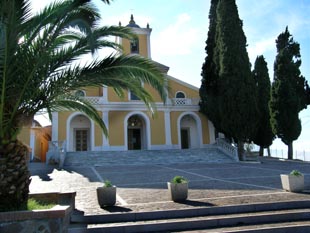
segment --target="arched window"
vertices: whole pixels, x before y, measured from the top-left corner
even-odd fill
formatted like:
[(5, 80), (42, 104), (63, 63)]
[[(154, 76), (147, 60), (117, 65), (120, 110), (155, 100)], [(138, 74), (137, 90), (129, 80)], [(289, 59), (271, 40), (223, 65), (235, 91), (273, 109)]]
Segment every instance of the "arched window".
[(75, 93), (75, 96), (80, 97), (85, 97), (86, 96), (85, 91), (81, 90), (77, 90)]
[(136, 37), (136, 39), (132, 39), (130, 43), (131, 53), (139, 53), (139, 41)]
[(179, 90), (176, 94), (176, 98), (186, 98), (184, 93), (180, 91)]

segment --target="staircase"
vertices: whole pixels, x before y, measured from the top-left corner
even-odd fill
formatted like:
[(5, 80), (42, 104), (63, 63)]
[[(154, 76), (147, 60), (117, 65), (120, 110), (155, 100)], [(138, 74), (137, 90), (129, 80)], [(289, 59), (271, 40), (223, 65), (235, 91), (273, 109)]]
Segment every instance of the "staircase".
[(142, 150), (120, 151), (107, 151), (67, 152), (64, 164), (66, 166), (92, 166), (108, 164), (111, 165), (118, 165), (129, 164), (133, 165), (148, 164), (161, 164), (184, 163), (224, 163), (235, 162), (233, 159), (222, 152), (215, 146), (210, 145), (206, 148), (200, 149), (190, 149), (182, 150), (178, 149), (164, 150)]
[(281, 232), (295, 233), (302, 232), (310, 232), (310, 201), (292, 201), (290, 202), (262, 203), (233, 206), (210, 207), (176, 210), (128, 213), (114, 213), (103, 215), (90, 215), (86, 216), (76, 213), (71, 216), (71, 224), (67, 233), (88, 233), (105, 232), (109, 233), (134, 232), (181, 232), (193, 230), (207, 230), (207, 232), (270, 232), (274, 233)]

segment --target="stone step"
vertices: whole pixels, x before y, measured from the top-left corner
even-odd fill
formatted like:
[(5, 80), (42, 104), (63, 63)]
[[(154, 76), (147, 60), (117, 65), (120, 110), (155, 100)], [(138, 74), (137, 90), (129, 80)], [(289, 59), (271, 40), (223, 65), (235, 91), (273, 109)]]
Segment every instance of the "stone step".
[(112, 165), (115, 164), (119, 165), (128, 164), (134, 165), (145, 164), (189, 163), (213, 163), (234, 162), (231, 158), (219, 150), (214, 146), (210, 146), (203, 149), (170, 150), (146, 150), (124, 151), (102, 151), (80, 152), (67, 152), (65, 160), (65, 166), (90, 166), (106, 164)]
[(93, 224), (100, 223), (110, 223), (132, 221), (156, 220), (163, 219), (181, 218), (190, 217), (195, 217), (206, 216), (231, 214), (252, 213), (267, 211), (286, 210), (297, 209), (310, 208), (310, 200), (302, 200), (300, 201), (288, 201), (269, 203), (258, 203), (238, 205), (222, 206), (209, 207), (195, 208), (179, 209), (173, 210), (163, 210), (143, 212), (114, 213), (98, 215), (89, 215), (73, 214), (71, 217), (71, 223), (89, 223)]
[(210, 229), (244, 225), (254, 225), (270, 223), (276, 223), (280, 222), (283, 223), (295, 221), (305, 221), (310, 220), (310, 209), (298, 209), (294, 210), (285, 210), (269, 211), (254, 213), (248, 213), (210, 216), (186, 218), (168, 219), (128, 222), (97, 224), (88, 224), (84, 226), (79, 225), (75, 228), (73, 224), (68, 232), (71, 233), (80, 233), (89, 232), (91, 233), (102, 232), (115, 233), (124, 232), (128, 233), (133, 232), (160, 232), (202, 229)]
[[(303, 233), (310, 232), (310, 222), (308, 221), (297, 221), (295, 222), (285, 222), (266, 224), (250, 225), (244, 226), (228, 227), (212, 229), (208, 229), (207, 233), (262, 233), (284, 233), (282, 232), (289, 233)], [(192, 232), (194, 231), (172, 231), (175, 233), (194, 233)], [(203, 233), (207, 231), (203, 230), (195, 230), (194, 232), (196, 233)]]
[(299, 221), (310, 220), (310, 201), (291, 201), (289, 202), (262, 203), (238, 205), (234, 206), (210, 207), (175, 210), (158, 211), (127, 213), (114, 213), (102, 215), (90, 215), (86, 216), (75, 214), (71, 217), (71, 225), (68, 233), (93, 232), (127, 232), (176, 231), (194, 229), (209, 229), (245, 225), (251, 225), (253, 230), (258, 229), (257, 224)]

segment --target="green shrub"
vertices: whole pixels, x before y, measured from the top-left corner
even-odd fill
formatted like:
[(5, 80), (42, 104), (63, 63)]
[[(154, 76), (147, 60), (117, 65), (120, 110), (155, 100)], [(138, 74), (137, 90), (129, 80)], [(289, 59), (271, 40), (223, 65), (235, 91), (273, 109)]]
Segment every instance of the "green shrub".
[(107, 180), (105, 180), (104, 183), (104, 187), (112, 187), (113, 185), (111, 181)]
[(302, 176), (302, 173), (300, 171), (296, 170), (292, 170), (290, 173), (290, 175), (298, 176)]
[(189, 181), (187, 179), (181, 176), (175, 176), (171, 181), (171, 183), (186, 183)]

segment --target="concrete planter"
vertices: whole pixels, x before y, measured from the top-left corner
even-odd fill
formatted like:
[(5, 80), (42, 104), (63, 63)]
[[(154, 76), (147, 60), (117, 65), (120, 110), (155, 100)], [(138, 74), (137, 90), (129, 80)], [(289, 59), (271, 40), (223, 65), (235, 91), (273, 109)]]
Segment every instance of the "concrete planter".
[(174, 201), (175, 202), (179, 202), (184, 201), (187, 199), (188, 195), (188, 183), (175, 183), (167, 182), (168, 189), (169, 193), (170, 200)]
[(283, 189), (292, 192), (299, 192), (303, 191), (304, 187), (304, 176), (302, 175), (298, 176), (289, 174), (281, 174), (281, 178), (282, 186)]
[(42, 210), (24, 211), (20, 211), (0, 212), (0, 233), (13, 233), (36, 232), (59, 233), (64, 233), (68, 232), (68, 227), (70, 223), (70, 218), (71, 214), (74, 209), (75, 197), (76, 193), (75, 192), (71, 193), (49, 193), (29, 194), (29, 197), (39, 200), (51, 201), (59, 204), (50, 209)]
[(114, 206), (116, 202), (116, 186), (111, 186), (113, 187), (98, 187), (97, 190), (97, 196), (98, 202), (101, 208), (108, 206)]

